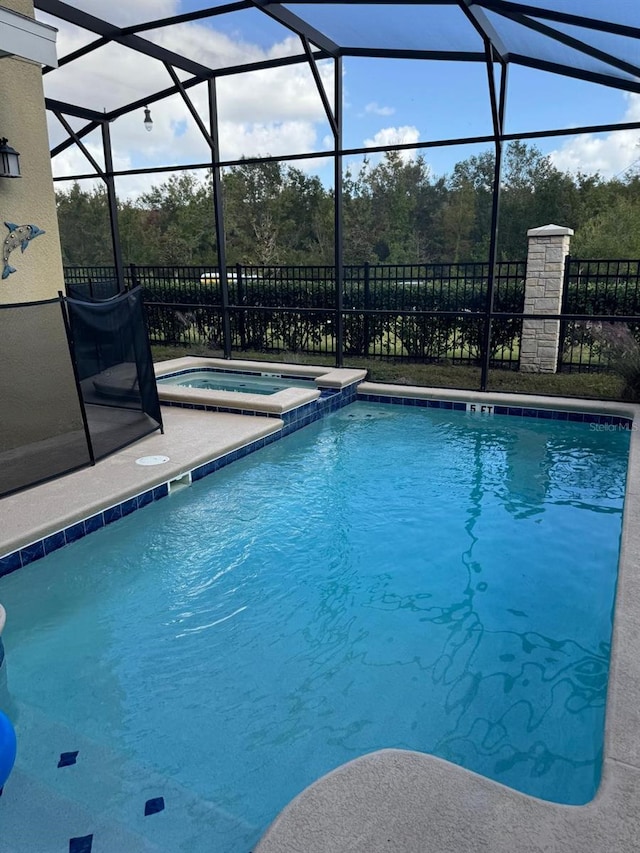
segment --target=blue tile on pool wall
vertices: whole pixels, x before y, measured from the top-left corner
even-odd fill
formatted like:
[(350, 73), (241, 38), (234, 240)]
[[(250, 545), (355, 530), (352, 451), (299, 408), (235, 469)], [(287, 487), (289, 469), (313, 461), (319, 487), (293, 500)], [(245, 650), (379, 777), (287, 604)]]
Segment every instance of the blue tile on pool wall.
[(72, 543), (85, 536), (85, 527), (84, 520), (65, 529), (65, 539), (68, 544)]
[(153, 491), (151, 490), (138, 495), (138, 508), (148, 505), (153, 502)]
[(41, 540), (21, 549), (21, 559), (23, 567), (36, 560), (43, 558), (45, 555), (45, 551), (43, 541)]
[(7, 574), (22, 567), (21, 557), (19, 551), (16, 551), (0, 559), (0, 576)]
[(137, 498), (133, 498), (123, 502), (120, 506), (123, 518), (136, 510), (138, 506)]
[(60, 531), (45, 538), (44, 543), (45, 554), (49, 554), (65, 545), (66, 543), (64, 531)]
[(105, 524), (109, 524), (121, 518), (122, 514), (121, 506), (118, 503), (118, 505), (105, 509), (103, 513)]
[(87, 534), (95, 531), (103, 527), (104, 527), (105, 523), (103, 513), (98, 513), (85, 520), (85, 531)]

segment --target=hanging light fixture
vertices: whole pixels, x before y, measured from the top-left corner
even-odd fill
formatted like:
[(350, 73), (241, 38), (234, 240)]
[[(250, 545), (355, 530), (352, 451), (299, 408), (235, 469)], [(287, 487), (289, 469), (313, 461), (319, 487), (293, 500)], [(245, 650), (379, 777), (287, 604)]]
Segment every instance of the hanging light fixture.
[(150, 110), (146, 105), (144, 111), (144, 118), (143, 123), (145, 128), (147, 132), (151, 132), (153, 128), (153, 121), (151, 117)]
[(9, 145), (7, 138), (0, 138), (0, 177), (16, 178), (21, 177), (19, 161), (19, 153)]

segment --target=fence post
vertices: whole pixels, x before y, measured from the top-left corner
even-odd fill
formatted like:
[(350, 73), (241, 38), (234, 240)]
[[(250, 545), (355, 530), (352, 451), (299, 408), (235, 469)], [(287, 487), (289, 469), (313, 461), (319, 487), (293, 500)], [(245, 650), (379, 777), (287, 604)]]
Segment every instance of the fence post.
[[(540, 227), (527, 231), (528, 243), (527, 269), (525, 288), (524, 314), (545, 314), (556, 316), (561, 313), (564, 279), (565, 259), (569, 253), (571, 237), (574, 233), (573, 229), (554, 225)], [(520, 355), (520, 371), (532, 373), (556, 373), (560, 340), (560, 323), (556, 320), (531, 320), (523, 319)]]
[(363, 320), (363, 351), (362, 355), (366, 358), (369, 354), (370, 334), (370, 329), (369, 316), (366, 312), (370, 309), (370, 266), (369, 262), (365, 262), (364, 267), (364, 306), (365, 312)]
[[(241, 264), (237, 262), (236, 267), (237, 295), (237, 304), (243, 307), (246, 303), (246, 299)], [(238, 321), (240, 342), (240, 346), (242, 351), (246, 350), (246, 335), (245, 312), (244, 308), (239, 311)]]

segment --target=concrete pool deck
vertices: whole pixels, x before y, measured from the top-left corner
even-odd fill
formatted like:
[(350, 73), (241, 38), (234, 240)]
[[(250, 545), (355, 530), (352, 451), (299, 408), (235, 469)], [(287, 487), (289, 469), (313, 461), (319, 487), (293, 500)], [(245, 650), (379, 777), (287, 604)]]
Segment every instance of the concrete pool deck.
[[(281, 429), (282, 420), (258, 416), (250, 417), (228, 413), (212, 413), (180, 408), (163, 408), (164, 434), (156, 432), (89, 467), (7, 497), (0, 500), (0, 555), (6, 554), (64, 528), (97, 512), (169, 480), (178, 480), (194, 468)], [(138, 465), (135, 460), (145, 456), (167, 456), (170, 460), (164, 464), (149, 466)]]
[[(594, 802), (582, 807), (560, 806), (532, 798), (429, 755), (399, 750), (382, 750), (338, 768), (306, 789), (277, 817), (254, 849), (254, 853), (421, 853), (603, 853), (636, 853), (640, 848), (640, 435), (632, 428), (606, 719), (603, 779)], [(0, 555), (169, 479), (179, 479), (196, 466), (282, 428), (277, 418), (164, 408), (165, 434), (155, 433), (89, 468), (0, 500)], [(367, 384), (366, 392), (398, 396), (496, 403), (574, 411), (595, 411), (639, 418), (640, 406), (558, 398), (525, 397)], [(145, 455), (165, 455), (171, 458), (165, 465), (142, 467), (134, 461)], [(108, 853), (120, 853), (122, 848), (102, 848)]]

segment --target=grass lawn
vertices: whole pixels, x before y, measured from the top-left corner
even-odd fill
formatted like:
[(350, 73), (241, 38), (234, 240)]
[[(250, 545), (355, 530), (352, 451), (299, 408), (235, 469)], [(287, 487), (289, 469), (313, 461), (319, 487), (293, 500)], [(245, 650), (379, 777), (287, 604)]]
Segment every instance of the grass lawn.
[[(492, 391), (615, 400), (620, 399), (623, 383), (619, 377), (610, 373), (580, 373), (540, 374), (522, 373), (518, 371), (491, 369), (488, 380), (488, 390)], [(369, 380), (394, 384), (479, 390), (481, 375), (480, 368), (466, 365), (436, 364), (416, 364), (345, 356), (344, 367), (367, 369)], [(335, 366), (334, 356), (312, 355), (286, 352), (280, 353), (243, 352), (237, 351), (232, 354), (234, 358), (261, 361), (272, 361), (295, 364), (311, 364)], [(152, 346), (153, 360), (157, 362), (188, 355), (211, 357), (223, 357), (222, 351), (196, 345), (186, 348)]]

